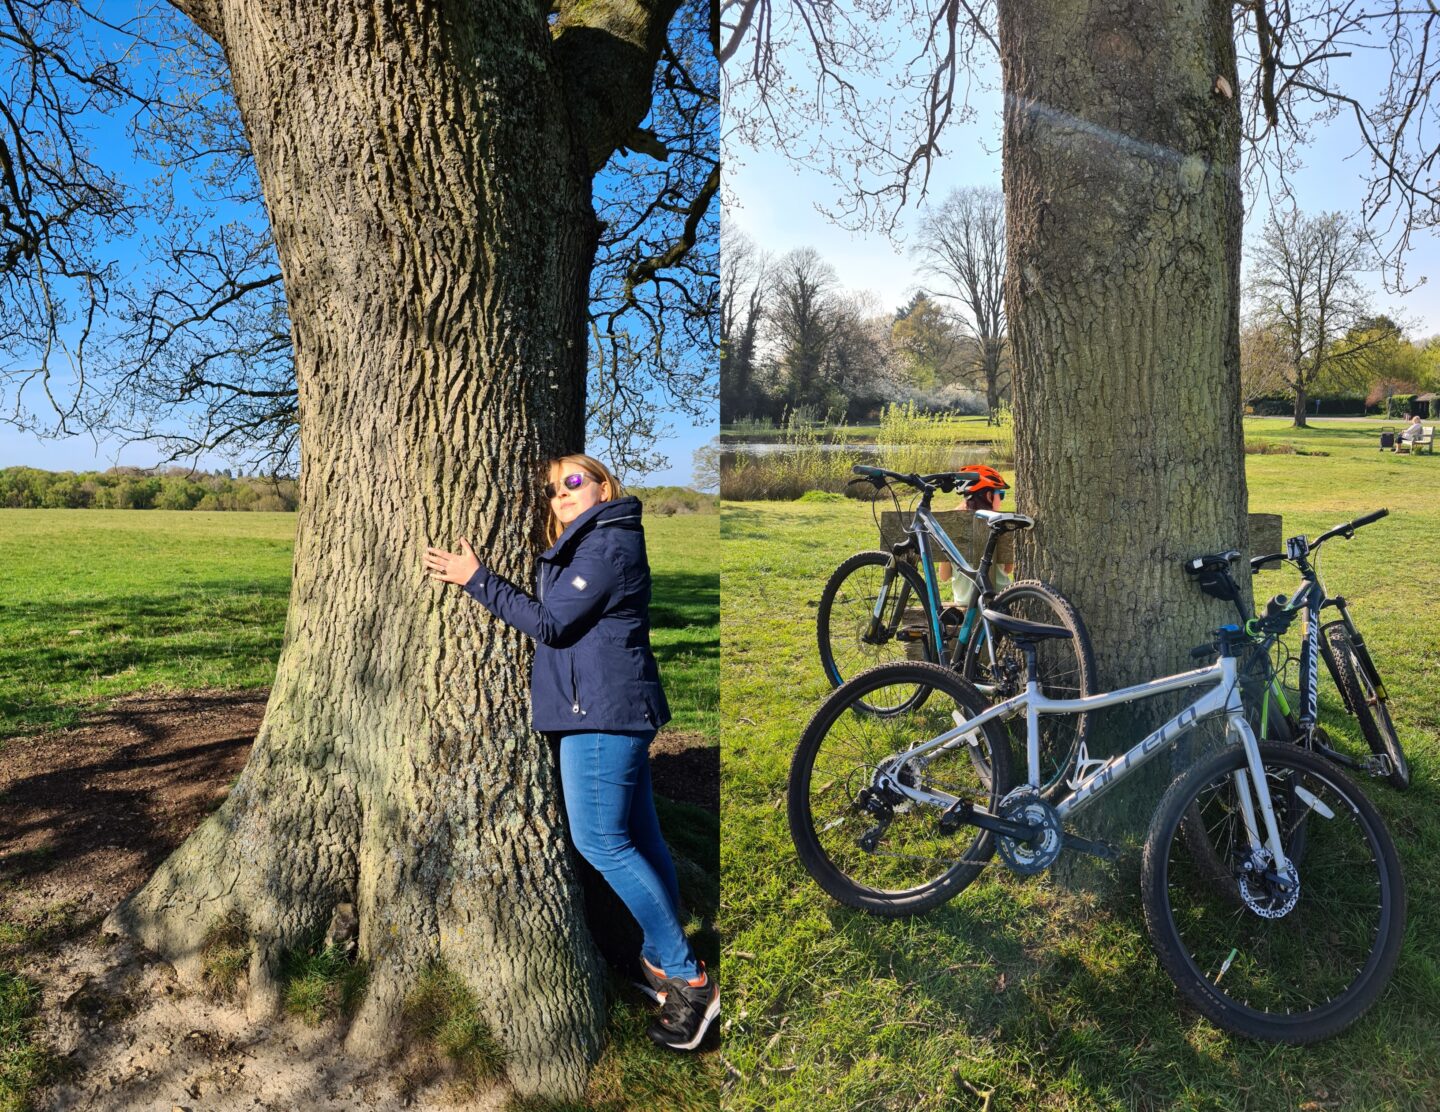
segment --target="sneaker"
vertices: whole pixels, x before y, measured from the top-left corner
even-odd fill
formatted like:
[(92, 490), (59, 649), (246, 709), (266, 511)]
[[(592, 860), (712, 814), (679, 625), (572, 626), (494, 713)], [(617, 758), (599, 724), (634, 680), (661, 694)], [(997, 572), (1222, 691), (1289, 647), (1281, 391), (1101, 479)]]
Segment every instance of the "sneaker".
[(656, 1003), (661, 1005), (665, 1004), (666, 994), (665, 987), (667, 980), (663, 970), (653, 966), (641, 956), (640, 961), (643, 977), (643, 981), (632, 982), (643, 994)]
[(678, 977), (669, 979), (664, 983), (663, 1002), (659, 1015), (648, 1029), (649, 1036), (656, 1044), (678, 1051), (689, 1051), (699, 1046), (714, 1019), (718, 1016), (720, 1008), (718, 988), (701, 963), (701, 977), (688, 981)]

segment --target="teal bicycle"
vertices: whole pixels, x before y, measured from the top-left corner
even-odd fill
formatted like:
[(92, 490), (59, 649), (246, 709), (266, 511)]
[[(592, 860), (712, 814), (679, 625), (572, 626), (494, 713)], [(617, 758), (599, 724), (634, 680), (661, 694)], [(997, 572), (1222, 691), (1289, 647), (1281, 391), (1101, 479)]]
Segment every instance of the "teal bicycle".
[[(853, 470), (879, 492), (888, 492), (899, 510), (895, 486), (909, 487), (920, 495), (905, 528), (906, 538), (888, 551), (864, 551), (851, 556), (834, 571), (822, 591), (817, 610), (817, 633), (822, 669), (833, 688), (875, 664), (917, 659), (942, 665), (959, 673), (986, 697), (999, 702), (1025, 689), (1025, 658), (1012, 637), (985, 615), (987, 611), (1016, 619), (1064, 628), (1071, 635), (1062, 641), (1050, 641), (1037, 649), (1040, 684), (1047, 698), (1074, 699), (1090, 695), (1095, 666), (1087, 631), (1073, 606), (1056, 589), (1039, 580), (1020, 580), (996, 593), (991, 574), (996, 547), (1002, 535), (1033, 527), (1034, 520), (1022, 514), (980, 510), (975, 514), (990, 530), (979, 563), (972, 566), (936, 519), (931, 504), (936, 493), (964, 493), (974, 479), (968, 473), (906, 474), (858, 464)], [(1048, 795), (1058, 790), (1087, 736), (1089, 715), (1049, 718), (1042, 726), (1041, 750), (1042, 790)], [(973, 604), (965, 608), (943, 604), (935, 558), (949, 560), (956, 574), (971, 581)], [(922, 704), (931, 690), (921, 684), (893, 705), (877, 697), (857, 703), (860, 708), (876, 715), (898, 714)]]

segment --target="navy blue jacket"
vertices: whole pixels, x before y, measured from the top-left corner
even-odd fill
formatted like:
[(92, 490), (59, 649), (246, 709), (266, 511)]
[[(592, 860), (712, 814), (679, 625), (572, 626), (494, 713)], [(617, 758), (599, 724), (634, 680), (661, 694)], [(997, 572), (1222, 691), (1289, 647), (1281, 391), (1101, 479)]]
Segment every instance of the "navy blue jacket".
[(569, 524), (555, 544), (540, 556), (537, 597), (533, 597), (481, 566), (464, 586), (467, 592), (499, 618), (537, 640), (531, 686), (533, 728), (543, 732), (610, 732), (656, 730), (671, 717), (649, 642), (650, 575), (641, 523), (641, 503), (633, 496), (594, 505)]

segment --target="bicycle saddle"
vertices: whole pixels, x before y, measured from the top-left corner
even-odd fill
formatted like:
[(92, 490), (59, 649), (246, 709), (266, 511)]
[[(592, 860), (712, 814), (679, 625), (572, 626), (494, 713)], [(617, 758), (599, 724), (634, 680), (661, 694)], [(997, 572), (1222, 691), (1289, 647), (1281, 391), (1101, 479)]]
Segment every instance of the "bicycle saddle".
[(1010, 634), (1018, 641), (1030, 641), (1042, 639), (1063, 639), (1072, 637), (1072, 631), (1063, 627), (1020, 619), (986, 608), (982, 608), (983, 617), (994, 626)]
[(1184, 567), (1186, 572), (1191, 575), (1199, 575), (1221, 571), (1226, 569), (1239, 558), (1240, 554), (1239, 550), (1229, 550), (1223, 553), (1202, 555), (1184, 561)]
[(975, 515), (985, 522), (991, 529), (1001, 533), (1020, 530), (1033, 527), (1034, 519), (1017, 513), (1011, 513), (987, 510), (976, 510)]

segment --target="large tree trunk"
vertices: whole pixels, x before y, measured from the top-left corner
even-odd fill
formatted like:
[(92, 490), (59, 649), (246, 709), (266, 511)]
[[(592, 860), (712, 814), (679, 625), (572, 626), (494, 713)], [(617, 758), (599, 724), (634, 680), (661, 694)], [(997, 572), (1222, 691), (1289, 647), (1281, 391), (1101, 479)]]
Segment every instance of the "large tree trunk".
[(1294, 428), (1308, 428), (1306, 409), (1308, 404), (1308, 391), (1304, 379), (1297, 381), (1294, 389), (1295, 401), (1293, 413), (1294, 417)]
[[(1015, 431), (1018, 508), (1038, 519), (1019, 553), (1024, 573), (1049, 580), (1074, 602), (1093, 636), (1100, 685), (1105, 689), (1192, 667), (1186, 651), (1226, 619), (1222, 605), (1190, 586), (1179, 565), (1185, 557), (1248, 543), (1239, 384), (1238, 313), (1242, 212), (1238, 180), (1240, 118), (1231, 91), (1238, 88), (1229, 4), (1215, 0), (1104, 2), (1097, 0), (1009, 0), (998, 7), (1005, 92), (1004, 167), (1008, 238), (1007, 309), (1015, 355)], [(1107, 753), (1132, 736), (1103, 729), (1092, 732), (1092, 755)], [(1131, 806), (1131, 819), (1147, 818), (1154, 799)], [(1112, 795), (1100, 806), (1109, 817), (1119, 799)]]
[(442, 960), (471, 984), (507, 1054), (507, 1077), (521, 1092), (573, 1098), (582, 1093), (603, 1022), (601, 986), (567, 857), (550, 753), (528, 726), (529, 645), (453, 588), (437, 590), (422, 573), (423, 547), (468, 535), (500, 575), (529, 584), (541, 504), (535, 467), (545, 457), (583, 443), (584, 313), (595, 238), (586, 155), (571, 130), (541, 8), (522, 2), (360, 8), (338, 1), (249, 0), (220, 5), (216, 34), (225, 47), (280, 253), (293, 327), (302, 437), (301, 496), (290, 607), (278, 673), (251, 759), (226, 802), (110, 920), (193, 976), (204, 931), (228, 910), (242, 914), (253, 943), (249, 985), (252, 1013), (271, 1013), (278, 1003), (277, 958), (346, 900), (356, 903), (360, 953), (372, 976), (346, 1045), (363, 1053), (388, 1049), (404, 997), (425, 963)]

